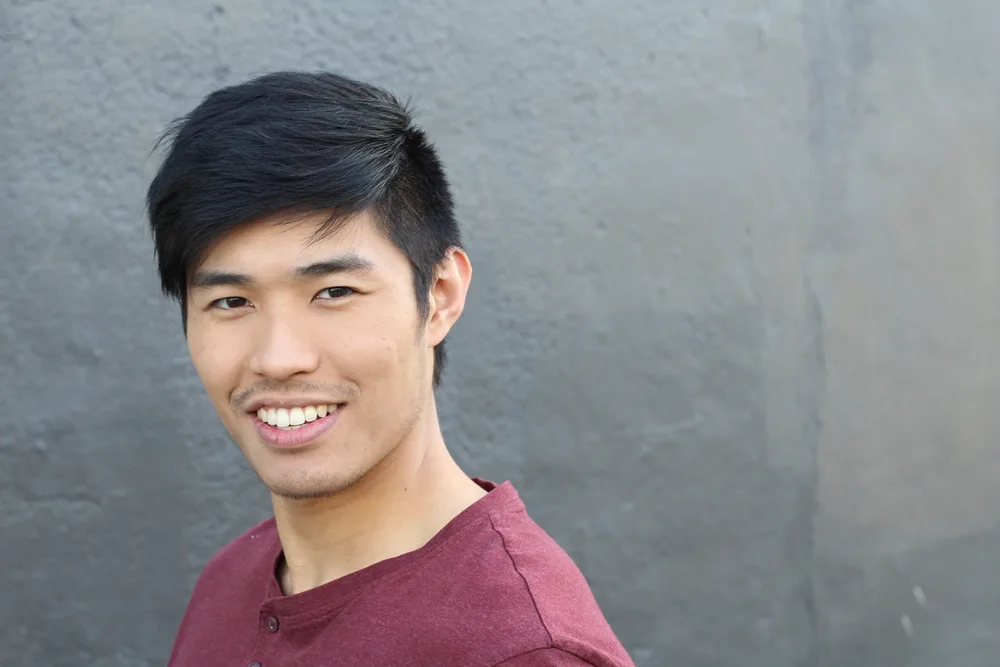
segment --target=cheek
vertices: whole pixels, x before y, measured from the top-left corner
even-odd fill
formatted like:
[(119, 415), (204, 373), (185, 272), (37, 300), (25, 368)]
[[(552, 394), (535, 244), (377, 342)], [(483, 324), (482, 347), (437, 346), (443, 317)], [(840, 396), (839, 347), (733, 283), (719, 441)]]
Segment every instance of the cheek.
[(393, 376), (400, 365), (400, 351), (392, 338), (383, 332), (374, 331), (369, 335), (354, 335), (343, 338), (337, 348), (337, 364), (346, 378), (358, 383), (362, 388), (369, 388)]
[(411, 323), (401, 318), (384, 317), (371, 319), (370, 325), (359, 329), (344, 337), (337, 347), (343, 373), (363, 387), (367, 385), (370, 392), (376, 383), (392, 383), (394, 390), (398, 382), (409, 382), (412, 366), (419, 362), (417, 333)]
[(228, 393), (233, 390), (240, 376), (240, 356), (237, 346), (233, 345), (231, 339), (229, 344), (214, 340), (210, 332), (189, 326), (188, 349), (194, 366), (212, 400), (217, 403), (220, 399), (228, 403)]

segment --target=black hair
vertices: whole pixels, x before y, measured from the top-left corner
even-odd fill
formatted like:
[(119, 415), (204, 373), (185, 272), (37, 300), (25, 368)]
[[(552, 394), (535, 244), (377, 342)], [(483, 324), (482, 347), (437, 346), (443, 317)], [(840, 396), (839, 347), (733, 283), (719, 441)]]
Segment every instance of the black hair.
[[(158, 143), (171, 139), (169, 151), (148, 189), (146, 202), (163, 293), (180, 301), (186, 333), (186, 296), (188, 276), (203, 253), (232, 228), (267, 214), (329, 212), (327, 227), (331, 230), (354, 214), (370, 209), (381, 232), (406, 255), (412, 268), (418, 311), (425, 322), (429, 308), (429, 293), (436, 266), (461, 240), (448, 182), (437, 154), (422, 130), (414, 126), (410, 110), (387, 90), (333, 73), (280, 71), (212, 92), (196, 108), (170, 125)], [(433, 386), (438, 386), (446, 357), (443, 341), (435, 347)]]

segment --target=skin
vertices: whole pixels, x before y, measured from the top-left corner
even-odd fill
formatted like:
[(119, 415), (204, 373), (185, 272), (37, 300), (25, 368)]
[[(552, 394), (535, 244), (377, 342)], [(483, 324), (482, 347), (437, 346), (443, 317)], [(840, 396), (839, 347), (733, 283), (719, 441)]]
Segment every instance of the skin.
[[(286, 594), (304, 591), (388, 558), (419, 548), (458, 514), (485, 494), (451, 458), (441, 433), (432, 385), (433, 347), (441, 342), (461, 315), (471, 278), (471, 263), (462, 249), (453, 248), (439, 266), (429, 292), (429, 315), (419, 317), (411, 267), (405, 255), (378, 231), (369, 213), (361, 213), (332, 235), (315, 235), (326, 216), (321, 213), (290, 222), (274, 217), (248, 223), (227, 234), (204, 255), (189, 281), (187, 333), (191, 358), (223, 423), (261, 481), (269, 488), (284, 556), (278, 575)], [(334, 426), (307, 444), (291, 449), (278, 448), (261, 439), (249, 410), (254, 400), (301, 399), (301, 404), (341, 403), (340, 413)], [(317, 263), (347, 264), (335, 271), (317, 270)], [(295, 270), (313, 266), (305, 275)]]

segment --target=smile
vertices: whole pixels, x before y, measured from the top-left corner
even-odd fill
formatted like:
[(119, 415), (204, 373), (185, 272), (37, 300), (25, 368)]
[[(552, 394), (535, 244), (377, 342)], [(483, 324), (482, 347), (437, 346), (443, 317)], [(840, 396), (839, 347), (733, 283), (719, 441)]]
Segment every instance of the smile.
[(261, 407), (255, 413), (251, 413), (256, 430), (261, 439), (276, 448), (296, 448), (305, 446), (317, 439), (335, 425), (343, 409), (343, 404), (321, 404), (288, 408), (280, 407)]
[(256, 414), (261, 421), (271, 426), (284, 430), (295, 430), (317, 420), (325, 417), (330, 413), (335, 412), (338, 407), (335, 403), (331, 405), (312, 405), (289, 408), (275, 408), (261, 407)]

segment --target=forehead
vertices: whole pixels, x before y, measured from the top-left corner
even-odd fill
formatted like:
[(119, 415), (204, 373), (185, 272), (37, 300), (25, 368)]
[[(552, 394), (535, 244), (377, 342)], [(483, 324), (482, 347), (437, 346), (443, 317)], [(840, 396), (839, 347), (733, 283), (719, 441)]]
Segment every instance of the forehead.
[(328, 214), (316, 213), (293, 216), (273, 216), (246, 223), (225, 234), (204, 253), (192, 272), (208, 270), (229, 270), (261, 277), (287, 273), (289, 269), (333, 256), (351, 253), (367, 259), (380, 271), (390, 271), (408, 268), (407, 258), (385, 236), (377, 227), (370, 213), (363, 212), (328, 229)]

